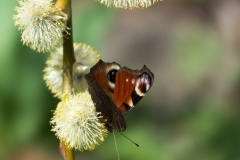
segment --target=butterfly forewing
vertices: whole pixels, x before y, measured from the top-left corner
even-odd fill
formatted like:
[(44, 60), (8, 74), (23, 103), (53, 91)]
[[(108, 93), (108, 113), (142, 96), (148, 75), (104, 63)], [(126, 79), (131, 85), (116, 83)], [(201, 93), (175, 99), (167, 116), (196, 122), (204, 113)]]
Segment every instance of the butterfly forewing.
[(141, 99), (150, 88), (153, 82), (154, 77), (151, 71), (145, 66), (140, 70), (132, 70), (126, 67), (121, 68), (118, 72), (116, 76), (116, 80), (115, 87), (113, 95), (113, 100), (117, 107), (125, 114), (131, 109), (132, 109), (137, 102)]
[(134, 74), (125, 74), (133, 70), (128, 69), (125, 67), (124, 67), (120, 69), (117, 74), (116, 77), (115, 87), (113, 95), (113, 100), (117, 107), (123, 112), (127, 111), (126, 106), (127, 105), (131, 107), (133, 106), (133, 104), (131, 100), (131, 94), (135, 87), (134, 83), (135, 83), (137, 76)]
[(118, 64), (114, 62), (112, 63), (106, 63), (100, 59), (98, 63), (96, 65), (91, 68), (90, 72), (95, 79), (109, 97), (112, 98), (113, 90), (114, 92), (115, 83), (111, 83), (108, 79), (108, 75), (109, 71), (114, 70), (112, 69), (118, 70), (122, 67)]
[(123, 115), (119, 109), (118, 109), (114, 103), (110, 98), (104, 91), (102, 88), (91, 74), (92, 73), (89, 73), (85, 75), (85, 78), (88, 84), (88, 90), (91, 95), (93, 102), (95, 103), (96, 109), (97, 112), (101, 112), (101, 114), (103, 117), (102, 122), (104, 122), (109, 131), (115, 130), (120, 131), (124, 131), (126, 128), (126, 123)]

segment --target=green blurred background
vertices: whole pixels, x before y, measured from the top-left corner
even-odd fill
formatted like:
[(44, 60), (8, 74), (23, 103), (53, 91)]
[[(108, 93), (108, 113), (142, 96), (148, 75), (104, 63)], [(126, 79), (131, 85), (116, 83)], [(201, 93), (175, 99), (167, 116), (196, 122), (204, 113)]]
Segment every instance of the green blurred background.
[[(108, 8), (93, 0), (74, 0), (73, 4), (74, 42), (84, 42), (90, 45), (100, 53), (103, 60), (110, 62), (115, 61), (122, 65), (134, 69), (139, 69), (145, 64), (151, 69), (155, 76), (155, 81), (151, 90), (146, 96), (126, 117), (129, 128), (123, 133), (141, 146), (137, 147), (121, 135), (115, 132), (121, 159), (158, 160), (240, 160), (240, 43), (240, 2), (236, 0), (166, 0), (159, 2), (147, 9), (137, 9), (131, 10)], [(43, 70), (49, 53), (37, 53), (20, 43), (20, 33), (14, 25), (12, 18), (17, 1), (6, 1), (0, 0), (1, 21), (0, 30), (0, 140), (0, 160), (57, 160), (62, 159), (58, 150), (59, 141), (50, 130), (49, 121), (58, 102), (47, 89), (43, 80)], [(109, 134), (104, 143), (91, 152), (76, 152), (76, 160), (109, 159), (118, 159), (112, 134)]]

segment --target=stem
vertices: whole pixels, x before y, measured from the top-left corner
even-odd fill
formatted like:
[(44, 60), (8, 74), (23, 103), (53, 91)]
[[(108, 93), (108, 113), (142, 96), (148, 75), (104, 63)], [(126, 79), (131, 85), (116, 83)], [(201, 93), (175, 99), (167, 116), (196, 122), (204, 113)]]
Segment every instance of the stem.
[[(75, 60), (73, 45), (72, 26), (72, 17), (71, 0), (57, 0), (56, 4), (55, 5), (67, 15), (66, 26), (69, 30), (68, 31), (69, 35), (64, 32), (63, 33), (63, 76), (62, 91), (63, 95), (66, 94), (72, 94), (72, 67)], [(60, 150), (65, 160), (74, 160), (74, 151), (68, 148), (68, 147), (65, 142), (60, 142)]]
[(60, 141), (60, 145), (59, 149), (60, 147), (60, 152), (62, 156), (63, 156), (65, 160), (74, 160), (75, 159), (74, 156), (74, 151), (68, 148), (69, 147), (65, 144), (67, 143), (61, 142)]

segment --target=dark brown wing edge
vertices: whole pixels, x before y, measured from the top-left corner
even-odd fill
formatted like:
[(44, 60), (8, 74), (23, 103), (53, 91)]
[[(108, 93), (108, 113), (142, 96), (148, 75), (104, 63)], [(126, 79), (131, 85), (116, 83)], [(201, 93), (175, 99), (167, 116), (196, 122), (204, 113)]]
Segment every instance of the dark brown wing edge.
[(118, 109), (114, 103), (107, 94), (106, 95), (102, 88), (94, 78), (91, 73), (89, 73), (85, 75), (85, 78), (88, 85), (88, 90), (91, 95), (93, 102), (95, 103), (96, 109), (97, 112), (101, 112), (101, 113), (103, 117), (102, 121), (110, 132), (113, 130), (122, 131), (124, 131), (126, 128), (126, 123), (123, 115), (119, 109)]

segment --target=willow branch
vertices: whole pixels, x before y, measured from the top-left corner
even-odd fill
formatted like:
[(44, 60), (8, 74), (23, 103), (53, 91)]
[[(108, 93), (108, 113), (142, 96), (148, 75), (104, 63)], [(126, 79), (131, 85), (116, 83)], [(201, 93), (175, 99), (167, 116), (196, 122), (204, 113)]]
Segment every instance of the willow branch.
[(59, 147), (61, 155), (63, 156), (65, 160), (75, 160), (74, 153), (74, 151), (68, 148), (69, 147), (65, 144), (67, 143), (61, 142), (60, 143), (60, 147)]
[[(75, 61), (73, 45), (72, 26), (72, 15), (71, 4), (71, 0), (57, 0), (56, 4), (55, 5), (62, 11), (67, 15), (66, 27), (68, 28), (68, 34), (64, 32), (63, 33), (63, 74), (62, 93), (65, 94), (72, 94), (72, 68), (73, 64)], [(68, 148), (68, 147), (64, 142), (60, 142), (60, 150), (65, 160), (74, 160), (74, 151)]]

